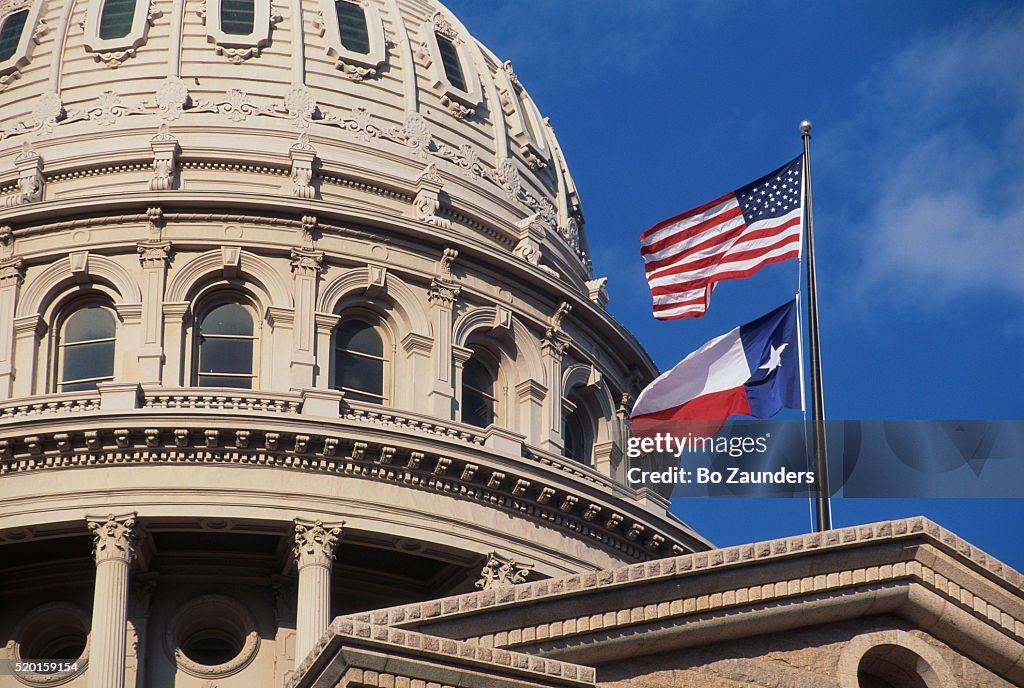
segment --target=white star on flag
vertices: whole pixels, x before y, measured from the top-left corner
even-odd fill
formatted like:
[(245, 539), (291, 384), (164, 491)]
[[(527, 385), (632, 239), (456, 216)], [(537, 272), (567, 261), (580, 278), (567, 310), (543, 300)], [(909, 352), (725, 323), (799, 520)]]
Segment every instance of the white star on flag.
[(773, 346), (770, 347), (770, 353), (768, 362), (760, 367), (760, 369), (768, 370), (769, 373), (773, 371), (781, 365), (781, 355), (789, 343), (787, 342), (776, 348)]

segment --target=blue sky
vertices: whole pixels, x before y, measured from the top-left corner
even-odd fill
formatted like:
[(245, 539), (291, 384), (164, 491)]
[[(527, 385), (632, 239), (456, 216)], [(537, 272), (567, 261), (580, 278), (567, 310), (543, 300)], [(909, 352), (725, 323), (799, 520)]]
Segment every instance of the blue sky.
[[(637, 238), (646, 227), (757, 178), (800, 153), (799, 120), (814, 120), (812, 150), (820, 309), (827, 416), (840, 419), (959, 419), (1024, 418), (1024, 86), (1024, 5), (1018, 2), (967, 3), (932, 0), (807, 2), (704, 0), (449, 0), (446, 4), (476, 37), (513, 64), (522, 82), (554, 125), (581, 194), (597, 276), (609, 274), (610, 311), (635, 333), (663, 370), (709, 339), (767, 311), (791, 297), (796, 279), (795, 261), (766, 269), (753, 279), (720, 284), (707, 317), (660, 324), (652, 319)], [(837, 526), (923, 513), (1024, 571), (1024, 500), (844, 500), (832, 503)], [(809, 527), (807, 504), (800, 500), (718, 500), (676, 501), (672, 510), (717, 544), (725, 545), (803, 532)]]

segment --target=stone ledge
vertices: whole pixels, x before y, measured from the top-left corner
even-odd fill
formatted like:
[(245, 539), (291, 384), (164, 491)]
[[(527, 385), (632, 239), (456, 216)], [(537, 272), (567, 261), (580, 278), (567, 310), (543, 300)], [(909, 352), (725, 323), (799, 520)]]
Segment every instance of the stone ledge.
[[(914, 517), (730, 547), (630, 565), (596, 572), (523, 584), (509, 588), (471, 593), (446, 599), (384, 609), (351, 616), (357, 620), (378, 624), (417, 627), (429, 621), (483, 612), (488, 609), (511, 606), (528, 601), (572, 596), (595, 590), (687, 576), (711, 569), (722, 569), (799, 556), (809, 552), (842, 550), (863, 544), (893, 542), (922, 537), (932, 544), (979, 569), (1017, 596), (1024, 587), (1024, 578), (1015, 570), (974, 547), (951, 532), (923, 517)], [(1015, 633), (1018, 621), (1011, 625)]]
[[(431, 670), (440, 664), (446, 673), (445, 683), (452, 683), (469, 688), (474, 685), (486, 686), (499, 677), (504, 685), (543, 688), (593, 688), (597, 671), (590, 667), (475, 644), (362, 622), (343, 617), (335, 620), (303, 661), (287, 684), (288, 688), (316, 688), (320, 686), (335, 686), (334, 680), (352, 668), (377, 672), (385, 668), (387, 672), (407, 679), (428, 678)], [(361, 662), (353, 655), (362, 648), (387, 654), (386, 667), (358, 666)], [(450, 675), (461, 670), (472, 670), (476, 680), (456, 681)], [(327, 682), (319, 679), (330, 676)]]

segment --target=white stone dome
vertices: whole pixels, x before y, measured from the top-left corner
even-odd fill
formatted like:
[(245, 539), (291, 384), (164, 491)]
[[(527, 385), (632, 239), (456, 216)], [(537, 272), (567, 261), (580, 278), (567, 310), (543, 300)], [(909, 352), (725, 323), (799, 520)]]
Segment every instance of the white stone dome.
[[(345, 35), (352, 51), (342, 43), (335, 3), (324, 0), (259, 0), (223, 5), (221, 0), (139, 0), (119, 5), (135, 13), (122, 17), (121, 38), (103, 38), (119, 29), (105, 24), (102, 1), (59, 2), (5, 1), (4, 15), (24, 13), (25, 24), (12, 49), (0, 65), (0, 186), (12, 206), (27, 189), (19, 187), (18, 156), (37, 159), (47, 186), (43, 197), (79, 205), (169, 190), (207, 196), (211, 203), (223, 205), (225, 192), (236, 202), (265, 203), (269, 198), (286, 197), (293, 208), (340, 204), (370, 212), (405, 210), (456, 242), (512, 252), (580, 291), (591, 277), (578, 199), (553, 132), (520, 84), (512, 68), (481, 46), (441, 4), (430, 0), (352, 0), (341, 5), (366, 23)], [(250, 9), (249, 34), (227, 33), (220, 21), (239, 7)]]

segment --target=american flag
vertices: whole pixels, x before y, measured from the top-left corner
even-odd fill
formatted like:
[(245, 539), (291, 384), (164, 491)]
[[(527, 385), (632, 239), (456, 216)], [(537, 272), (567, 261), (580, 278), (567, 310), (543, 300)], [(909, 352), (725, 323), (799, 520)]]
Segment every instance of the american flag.
[(716, 283), (723, 280), (748, 277), (765, 265), (799, 257), (802, 243), (802, 177), (803, 159), (802, 155), (771, 173), (731, 193), (655, 225), (641, 235), (641, 253), (645, 263), (646, 276), (652, 292), (654, 317), (658, 319), (673, 319), (703, 316), (709, 305), (711, 293)]

